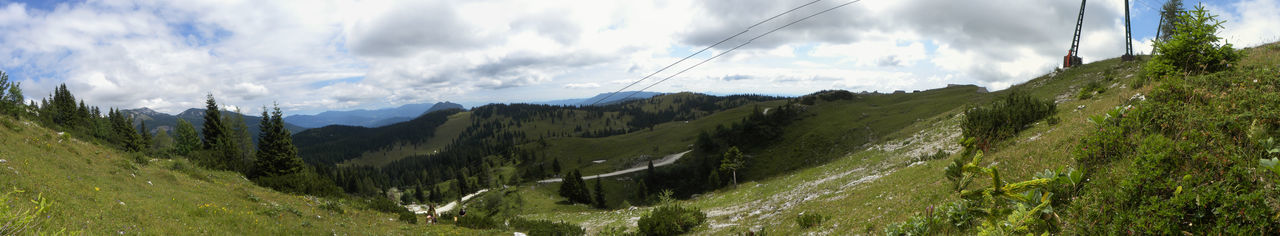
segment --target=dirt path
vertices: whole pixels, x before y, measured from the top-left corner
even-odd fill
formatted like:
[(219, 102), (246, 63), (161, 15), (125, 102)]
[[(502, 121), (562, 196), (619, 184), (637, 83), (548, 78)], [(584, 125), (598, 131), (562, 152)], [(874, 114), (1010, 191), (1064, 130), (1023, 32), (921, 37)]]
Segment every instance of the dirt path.
[[(416, 214), (427, 214), (429, 209), (427, 205), (414, 204), (416, 205), (406, 205), (405, 207)], [(453, 209), (458, 205), (458, 201), (453, 201), (436, 209), (437, 214), (443, 213), (449, 211)], [(462, 201), (465, 202), (480, 194), (488, 191), (488, 189), (482, 189), (478, 191), (467, 195), (462, 198)]]
[[(586, 180), (593, 179), (599, 177), (608, 177), (631, 173), (646, 170), (648, 165), (642, 165), (639, 166), (626, 169), (598, 175), (584, 176), (583, 179)], [(659, 160), (654, 163), (654, 167), (665, 166), (673, 163), (684, 156), (686, 154), (693, 150), (668, 155)], [(548, 183), (561, 182), (563, 178), (553, 178), (551, 179), (541, 180), (537, 183)]]

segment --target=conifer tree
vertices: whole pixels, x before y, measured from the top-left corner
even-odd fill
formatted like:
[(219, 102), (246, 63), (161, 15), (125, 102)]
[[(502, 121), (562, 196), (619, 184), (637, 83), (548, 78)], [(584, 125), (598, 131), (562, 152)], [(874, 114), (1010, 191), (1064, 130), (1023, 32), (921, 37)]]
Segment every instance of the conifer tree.
[(256, 168), (257, 176), (280, 176), (301, 173), (304, 169), (304, 164), (299, 156), (296, 148), (292, 143), (292, 138), (289, 132), (284, 126), (281, 109), (277, 105), (270, 116), (267, 116), (264, 106), (264, 117), (260, 125), (260, 136), (257, 157), (257, 164)]
[(139, 151), (147, 151), (151, 149), (152, 137), (144, 121), (140, 121), (140, 128), (139, 133), (140, 131), (139, 139), (135, 140), (138, 144), (134, 144), (139, 148)]
[(229, 116), (223, 117), (224, 122), (223, 127), (229, 128), (227, 138), (229, 149), (227, 153), (227, 159), (234, 164), (236, 170), (242, 173), (251, 174), (252, 168), (257, 162), (253, 153), (254, 148), (251, 135), (249, 133), (247, 123), (244, 119), (244, 115), (237, 107), (235, 113)]
[(637, 196), (640, 202), (642, 203), (646, 203), (648, 198), (649, 192), (646, 182), (643, 180), (639, 180), (638, 184)]
[(434, 203), (438, 203), (442, 202), (443, 198), (443, 196), (439, 187), (440, 186), (434, 186), (433, 184), (433, 188), (429, 196), (429, 200)]
[(70, 127), (77, 122), (73, 119), (77, 116), (75, 114), (77, 110), (76, 101), (72, 94), (70, 93), (65, 84), (62, 84), (55, 89), (52, 100), (52, 121), (56, 124), (66, 127)]
[(553, 158), (552, 170), (554, 171), (555, 175), (560, 175), (562, 170), (561, 167), (561, 165), (557, 158), (555, 158), (554, 160)]
[(577, 191), (578, 186), (576, 186), (577, 181), (573, 181), (574, 173), (570, 172), (564, 176), (561, 181), (561, 184), (558, 190), (558, 194), (562, 197), (564, 197), (570, 202), (574, 202), (574, 196)]
[(605, 209), (607, 206), (605, 198), (605, 193), (603, 187), (601, 178), (596, 178), (595, 190), (594, 195), (595, 196), (594, 201), (597, 208)]
[(418, 202), (422, 203), (427, 201), (427, 198), (421, 186), (422, 185), (415, 185), (414, 193), (414, 197)]
[(24, 98), (20, 87), (20, 83), (9, 81), (9, 75), (3, 71), (0, 71), (0, 114), (6, 114), (15, 118), (19, 117), (20, 114), (25, 112), (22, 107)]
[(1181, 0), (1169, 0), (1162, 6), (1161, 13), (1161, 18), (1165, 21), (1160, 22), (1159, 29), (1160, 38), (1157, 39), (1163, 41), (1169, 39), (1173, 33), (1177, 24), (1175, 23), (1178, 19), (1178, 14), (1185, 11)]
[(152, 144), (153, 150), (166, 156), (172, 153), (174, 146), (174, 141), (172, 137), (164, 130), (159, 130), (152, 140)]
[(213, 149), (218, 145), (218, 140), (224, 138), (225, 128), (222, 123), (221, 112), (212, 94), (207, 94), (206, 107), (204, 119), (204, 123), (202, 131), (203, 135), (203, 140), (202, 144), (203, 149)]
[(180, 155), (187, 155), (199, 148), (201, 144), (200, 138), (195, 130), (193, 125), (183, 119), (179, 118), (176, 131), (177, 141), (176, 139), (175, 151)]

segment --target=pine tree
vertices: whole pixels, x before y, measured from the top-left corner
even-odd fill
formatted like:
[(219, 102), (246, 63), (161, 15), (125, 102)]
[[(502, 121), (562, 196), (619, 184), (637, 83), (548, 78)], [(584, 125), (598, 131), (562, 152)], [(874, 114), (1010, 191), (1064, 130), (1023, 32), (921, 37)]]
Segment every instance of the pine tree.
[(649, 183), (655, 183), (656, 181), (657, 176), (656, 175), (656, 171), (652, 161), (651, 159), (648, 163), (645, 176)]
[(153, 137), (152, 146), (155, 151), (162, 154), (167, 155), (171, 154), (174, 147), (174, 142), (173, 138), (169, 135), (167, 131), (161, 130)]
[(52, 121), (56, 124), (66, 127), (72, 127), (72, 125), (76, 123), (75, 120), (77, 108), (74, 96), (70, 93), (65, 84), (62, 84), (55, 89), (52, 100)]
[(596, 178), (595, 190), (594, 194), (595, 196), (594, 201), (597, 208), (603, 209), (607, 207), (605, 196), (604, 197), (605, 193), (603, 187), (601, 178)]
[(422, 189), (421, 185), (416, 185), (414, 191), (414, 198), (419, 202), (426, 202), (427, 198)]
[(558, 191), (559, 195), (566, 198), (570, 202), (576, 202), (575, 197), (577, 193), (581, 187), (576, 185), (578, 182), (574, 181), (574, 172), (570, 172), (562, 178), (561, 185)]
[(20, 83), (14, 82), (10, 82), (8, 74), (1, 70), (0, 71), (0, 114), (6, 114), (16, 118), (23, 112), (22, 105), (23, 95), (20, 87)]
[(457, 197), (460, 202), (463, 197), (472, 191), (471, 187), (467, 182), (468, 177), (461, 171), (457, 173), (455, 179), (455, 183), (457, 187), (458, 191)]
[(224, 138), (225, 134), (225, 128), (222, 123), (221, 112), (212, 94), (207, 94), (206, 109), (204, 119), (204, 123), (202, 131), (203, 135), (203, 140), (202, 144), (204, 149), (214, 149), (218, 144), (218, 140)]
[(1159, 29), (1160, 38), (1158, 40), (1162, 41), (1167, 40), (1171, 37), (1177, 24), (1176, 23), (1178, 14), (1185, 11), (1181, 0), (1170, 0), (1162, 6), (1161, 17), (1164, 21), (1160, 22)]
[(264, 117), (260, 125), (260, 136), (257, 157), (256, 176), (280, 176), (301, 173), (304, 169), (304, 164), (299, 156), (296, 148), (292, 143), (292, 139), (290, 133), (284, 126), (281, 109), (276, 105), (270, 116), (267, 116), (264, 106)]
[(561, 171), (562, 171), (560, 161), (559, 163), (558, 158), (554, 158), (556, 159), (553, 159), (552, 170), (554, 171), (555, 175), (560, 175)]
[(244, 116), (238, 107), (234, 114), (223, 118), (224, 122), (224, 127), (230, 128), (227, 135), (230, 147), (228, 160), (236, 165), (236, 170), (242, 173), (251, 174), (252, 168), (256, 163), (256, 159), (253, 153), (254, 148), (251, 135), (249, 133), (247, 123), (244, 119)]
[(643, 180), (639, 180), (638, 184), (637, 196), (638, 198), (640, 203), (647, 203), (647, 200), (649, 195), (649, 191), (646, 182)]
[(492, 186), (492, 174), (487, 164), (481, 164), (480, 166), (481, 168), (478, 174), (477, 179), (478, 179), (476, 188), (481, 189), (487, 188)]
[(183, 119), (179, 118), (176, 131), (177, 141), (176, 139), (175, 151), (180, 155), (187, 155), (198, 148), (201, 144), (200, 138), (195, 130), (193, 125)]
[(443, 196), (439, 187), (434, 185), (433, 184), (433, 188), (428, 198), (431, 202), (435, 203), (439, 203), (443, 201)]
[(148, 151), (152, 149), (152, 137), (144, 121), (140, 121), (140, 128), (139, 133), (140, 131), (139, 139), (134, 140), (139, 143), (135, 146), (139, 147), (139, 151)]

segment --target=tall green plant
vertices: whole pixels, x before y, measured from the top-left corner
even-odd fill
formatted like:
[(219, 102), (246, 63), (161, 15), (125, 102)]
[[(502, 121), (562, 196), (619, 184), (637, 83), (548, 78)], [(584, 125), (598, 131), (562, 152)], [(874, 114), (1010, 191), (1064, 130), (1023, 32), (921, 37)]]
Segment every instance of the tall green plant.
[(1181, 73), (1197, 74), (1224, 70), (1243, 58), (1243, 53), (1233, 48), (1231, 44), (1226, 42), (1218, 43), (1223, 40), (1217, 34), (1225, 21), (1218, 20), (1216, 16), (1206, 10), (1203, 5), (1197, 5), (1194, 10), (1186, 12), (1179, 12), (1172, 24), (1171, 34), (1167, 40), (1152, 40), (1155, 47), (1154, 57), (1149, 61), (1144, 69), (1148, 76), (1155, 77)]

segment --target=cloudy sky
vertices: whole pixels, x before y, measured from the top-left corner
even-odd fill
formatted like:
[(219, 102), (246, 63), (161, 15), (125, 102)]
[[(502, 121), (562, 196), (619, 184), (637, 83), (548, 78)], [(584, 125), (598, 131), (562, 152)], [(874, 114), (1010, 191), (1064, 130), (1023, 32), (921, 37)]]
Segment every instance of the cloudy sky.
[[(278, 102), (288, 113), (301, 114), (452, 100), (468, 106), (587, 97), (618, 89), (767, 18), (813, 0), (750, 0), (652, 1), (618, 0), (564, 1), (554, 0), (310, 1), (164, 0), (0, 1), (0, 68), (20, 82), (29, 99), (40, 99), (61, 83), (93, 106), (130, 108), (149, 107), (169, 114), (203, 105), (204, 94), (213, 93), (222, 103), (244, 107), (247, 112), (259, 112), (261, 106)], [(1080, 1), (1070, 0), (863, 0), (784, 28), (649, 89), (660, 92), (690, 91), (719, 94), (799, 95), (825, 89), (884, 91), (937, 88), (949, 83), (976, 84), (1000, 90), (1057, 68), (1069, 45)], [(1227, 21), (1224, 35), (1234, 44), (1247, 46), (1280, 40), (1280, 5), (1277, 0), (1209, 1), (1204, 4)], [(1123, 55), (1123, 1), (1092, 1), (1087, 7), (1080, 52), (1087, 62)], [(640, 89), (774, 28), (846, 2), (820, 1), (758, 26), (638, 85)], [(1130, 3), (1135, 51), (1146, 54), (1157, 23), (1161, 0), (1136, 0)]]

